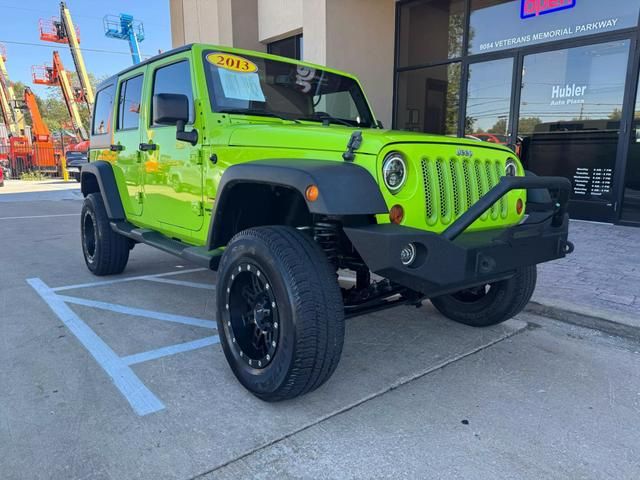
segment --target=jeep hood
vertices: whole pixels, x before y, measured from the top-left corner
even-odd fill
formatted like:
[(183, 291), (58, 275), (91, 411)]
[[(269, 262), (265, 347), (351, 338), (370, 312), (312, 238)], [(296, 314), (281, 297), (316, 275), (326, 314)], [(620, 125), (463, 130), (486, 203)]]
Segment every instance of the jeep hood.
[[(285, 148), (344, 152), (351, 135), (356, 129), (335, 125), (328, 126), (304, 124), (279, 124), (275, 123), (263, 124), (252, 123), (239, 125), (231, 132), (229, 139), (229, 146)], [(376, 155), (385, 147), (389, 145), (403, 143), (431, 143), (461, 145), (472, 147), (506, 149), (498, 145), (467, 139), (393, 130), (361, 128), (363, 143), (356, 153)]]

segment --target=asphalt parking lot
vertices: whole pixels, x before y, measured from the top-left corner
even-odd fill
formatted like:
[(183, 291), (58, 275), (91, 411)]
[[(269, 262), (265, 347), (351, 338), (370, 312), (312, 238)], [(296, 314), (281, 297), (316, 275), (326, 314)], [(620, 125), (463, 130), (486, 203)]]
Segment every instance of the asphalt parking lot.
[(40, 199), (37, 194), (0, 195), (0, 315), (3, 332), (0, 343), (0, 477), (9, 479), (240, 478), (634, 478), (640, 477), (640, 345), (526, 314), (497, 327), (479, 330), (447, 322), (428, 305), (419, 310), (407, 307), (349, 320), (343, 357), (335, 375), (318, 391), (290, 402), (269, 405), (248, 394), (232, 376), (219, 346), (215, 324), (215, 275), (145, 246), (136, 246), (123, 276), (94, 278), (83, 264), (78, 229), (81, 200), (77, 189), (65, 189)]

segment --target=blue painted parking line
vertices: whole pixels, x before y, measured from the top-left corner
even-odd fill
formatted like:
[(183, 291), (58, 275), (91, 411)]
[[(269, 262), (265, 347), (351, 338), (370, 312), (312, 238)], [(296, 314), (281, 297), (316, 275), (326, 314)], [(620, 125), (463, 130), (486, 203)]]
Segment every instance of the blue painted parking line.
[(96, 333), (71, 310), (61, 298), (57, 295), (39, 278), (27, 279), (27, 281), (89, 352), (103, 369), (111, 378), (114, 384), (126, 399), (137, 414), (141, 416), (156, 412), (165, 408), (164, 404), (147, 388), (131, 369)]
[(107, 280), (58, 287), (52, 288), (53, 292), (92, 287), (96, 287), (126, 282), (151, 279), (152, 278), (160, 278), (168, 276), (178, 275), (204, 271), (209, 270), (205, 268), (194, 268), (196, 269), (191, 269), (168, 272), (157, 274), (136, 276), (132, 277), (124, 277)]
[(127, 356), (120, 359), (128, 365), (133, 365), (160, 358), (209, 346), (219, 343), (219, 337), (215, 335), (213, 336), (207, 337), (180, 344), (172, 345), (153, 350)]
[(173, 285), (184, 286), (194, 288), (209, 290), (215, 290), (215, 285), (195, 282), (177, 280), (165, 278), (155, 277), (148, 277), (143, 279), (143, 280), (152, 282), (169, 284)]
[(129, 315), (182, 324), (206, 328), (216, 329), (216, 322), (214, 321), (191, 317), (143, 309), (121, 305), (82, 298), (69, 296), (59, 295), (59, 298), (65, 302)]
[[(141, 416), (164, 410), (165, 406), (131, 369), (132, 365), (219, 344), (219, 335), (213, 335), (187, 342), (167, 346), (122, 357), (118, 356), (104, 340), (91, 329), (67, 304), (75, 304), (110, 311), (117, 313), (194, 326), (216, 330), (216, 321), (132, 307), (71, 296), (61, 295), (55, 292), (74, 289), (107, 285), (138, 280), (158, 281), (157, 279), (174, 275), (207, 270), (199, 268), (157, 274), (123, 278), (111, 280), (51, 288), (38, 278), (26, 280), (42, 299), (88, 351), (112, 380), (116, 387), (129, 403), (134, 411)], [(216, 286), (199, 283), (175, 280), (164, 282), (188, 287), (214, 289)]]

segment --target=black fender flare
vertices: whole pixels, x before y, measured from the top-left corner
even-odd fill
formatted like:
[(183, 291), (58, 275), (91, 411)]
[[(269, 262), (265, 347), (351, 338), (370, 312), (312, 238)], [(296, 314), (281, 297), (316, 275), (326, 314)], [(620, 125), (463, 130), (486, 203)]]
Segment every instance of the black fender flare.
[[(234, 165), (227, 168), (222, 177), (218, 186), (214, 211), (212, 215), (208, 242), (209, 248), (217, 248), (223, 233), (217, 231), (216, 226), (222, 223), (221, 219), (225, 213), (226, 202), (233, 187), (239, 184), (248, 183), (278, 186), (292, 189), (300, 193), (305, 202), (310, 213), (319, 215), (340, 216), (371, 215), (388, 213), (388, 209), (377, 182), (368, 170), (356, 164), (339, 161), (296, 159), (273, 159), (253, 161)], [(305, 191), (311, 185), (316, 185), (320, 193), (315, 202), (307, 201)]]
[(126, 219), (125, 213), (117, 186), (112, 166), (109, 162), (103, 161), (95, 161), (82, 166), (81, 172), (81, 191), (84, 197), (92, 193), (100, 192), (104, 202), (107, 215), (110, 220), (119, 221)]

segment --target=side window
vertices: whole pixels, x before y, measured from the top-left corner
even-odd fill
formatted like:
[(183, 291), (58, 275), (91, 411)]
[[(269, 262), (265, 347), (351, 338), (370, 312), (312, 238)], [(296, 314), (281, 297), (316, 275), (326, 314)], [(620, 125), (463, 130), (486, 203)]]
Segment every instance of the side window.
[(93, 118), (92, 131), (92, 135), (99, 135), (106, 134), (111, 132), (111, 123), (115, 92), (115, 84), (111, 84), (98, 92), (95, 100)]
[[(164, 93), (181, 94), (186, 95), (189, 101), (189, 124), (193, 123), (194, 118), (193, 97), (191, 82), (191, 75), (188, 61), (180, 61), (180, 62), (158, 68), (154, 73), (153, 86), (153, 95)], [(152, 126), (157, 126), (153, 121), (153, 111), (151, 115)]]
[(143, 75), (139, 75), (128, 79), (121, 83), (119, 95), (119, 105), (117, 130), (136, 129), (139, 127), (139, 121), (143, 82)]

